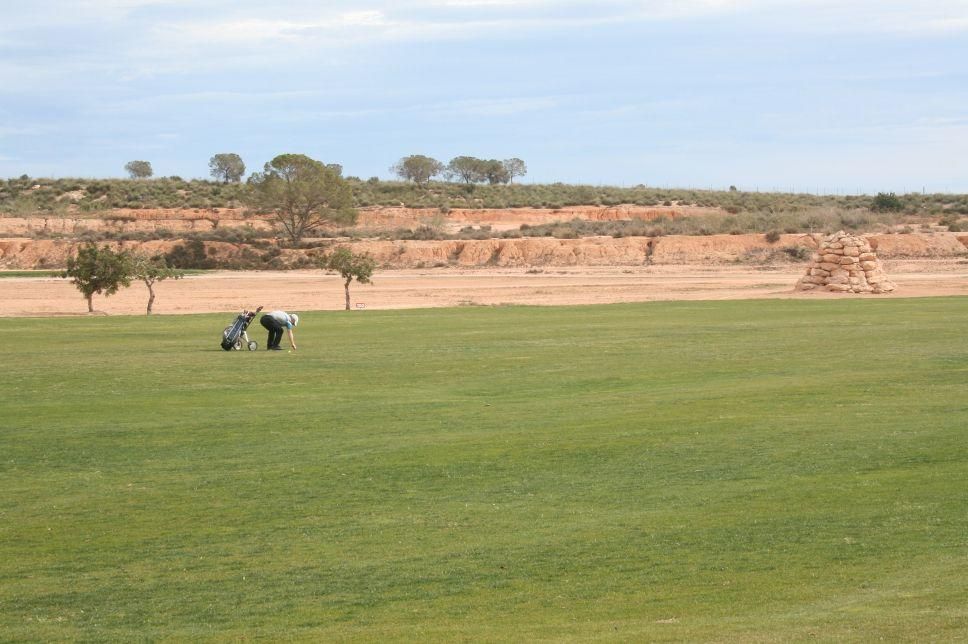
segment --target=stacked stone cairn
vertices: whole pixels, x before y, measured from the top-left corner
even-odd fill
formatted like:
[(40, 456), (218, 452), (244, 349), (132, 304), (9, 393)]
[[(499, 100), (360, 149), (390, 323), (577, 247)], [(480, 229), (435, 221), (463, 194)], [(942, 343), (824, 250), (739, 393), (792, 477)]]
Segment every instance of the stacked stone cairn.
[(870, 243), (865, 239), (839, 231), (823, 239), (805, 275), (797, 282), (796, 289), (802, 291), (821, 290), (846, 293), (870, 293), (877, 294), (895, 291), (895, 285), (888, 280)]

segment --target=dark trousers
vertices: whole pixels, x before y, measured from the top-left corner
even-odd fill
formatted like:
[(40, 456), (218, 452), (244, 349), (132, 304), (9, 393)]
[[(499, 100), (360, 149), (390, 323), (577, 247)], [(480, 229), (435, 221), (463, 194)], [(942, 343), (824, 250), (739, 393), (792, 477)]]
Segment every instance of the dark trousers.
[(260, 321), (261, 325), (268, 330), (267, 350), (279, 346), (282, 338), (284, 327), (282, 324), (270, 316), (266, 314), (261, 316)]

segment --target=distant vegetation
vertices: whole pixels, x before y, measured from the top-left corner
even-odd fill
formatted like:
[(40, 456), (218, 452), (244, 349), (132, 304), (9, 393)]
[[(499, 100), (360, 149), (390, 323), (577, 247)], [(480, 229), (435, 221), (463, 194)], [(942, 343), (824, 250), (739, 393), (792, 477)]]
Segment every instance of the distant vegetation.
[(427, 186), (432, 178), (441, 174), (445, 168), (443, 164), (435, 159), (422, 155), (411, 155), (401, 159), (393, 166), (390, 169), (395, 175), (407, 181), (411, 181), (418, 185), (423, 187)]
[[(330, 231), (332, 235), (355, 237), (375, 237), (389, 239), (478, 239), (540, 237), (571, 239), (596, 236), (623, 237), (659, 237), (667, 235), (702, 235), (763, 233), (768, 243), (776, 243), (781, 233), (793, 234), (834, 232), (839, 229), (862, 232), (879, 232), (907, 225), (905, 232), (913, 232), (914, 228), (907, 223), (908, 217), (898, 213), (874, 213), (865, 209), (843, 210), (832, 207), (773, 213), (767, 212), (743, 212), (725, 215), (716, 213), (674, 217), (663, 216), (652, 220), (633, 219), (597, 221), (575, 218), (537, 225), (524, 224), (513, 230), (493, 231), (490, 226), (466, 227), (456, 233), (448, 234), (439, 227), (425, 225), (412, 229), (399, 229), (391, 231), (349, 230)], [(941, 220), (942, 224), (955, 221), (954, 215)], [(958, 224), (951, 223), (949, 230), (960, 230)], [(968, 224), (967, 220), (957, 220), (963, 225)]]
[(894, 192), (889, 193), (878, 193), (872, 201), (871, 210), (878, 211), (891, 211), (898, 212), (904, 210), (904, 203), (900, 200)]
[(178, 177), (172, 177), (136, 180), (114, 179), (38, 179), (23, 177), (0, 182), (0, 212), (12, 215), (26, 215), (34, 213), (65, 214), (73, 204), (81, 214), (120, 208), (142, 209), (147, 208), (207, 208), (242, 207), (247, 185), (234, 183), (224, 184), (218, 181), (198, 180), (185, 181)]
[(142, 160), (135, 160), (127, 163), (124, 167), (125, 170), (132, 179), (139, 179), (150, 178), (153, 174), (153, 170), (150, 162)]
[(209, 162), (210, 175), (225, 184), (230, 183), (236, 183), (240, 182), (245, 172), (246, 167), (243, 161), (239, 155), (234, 153), (222, 153), (212, 156)]
[(527, 169), (524, 161), (516, 158), (502, 160), (490, 159), (481, 159), (469, 156), (459, 156), (454, 158), (446, 165), (435, 159), (422, 155), (413, 155), (403, 158), (390, 168), (391, 172), (402, 179), (413, 182), (422, 187), (427, 187), (433, 177), (442, 175), (450, 180), (470, 185), (482, 183), (492, 185), (511, 184), (514, 178), (526, 175)]
[(298, 244), (303, 238), (326, 223), (338, 223), (349, 226), (356, 222), (357, 213), (353, 208), (353, 196), (348, 184), (340, 175), (341, 167), (334, 165), (328, 165), (301, 154), (283, 154), (265, 164), (263, 172), (254, 174), (249, 179), (248, 203), (257, 211), (271, 213), (293, 244)]
[[(968, 215), (968, 194), (922, 194), (888, 195), (890, 207), (883, 207), (882, 198), (865, 195), (843, 196), (802, 194), (655, 188), (646, 186), (622, 187), (561, 184), (516, 184), (480, 185), (432, 181), (424, 189), (411, 182), (381, 180), (375, 177), (366, 180), (346, 176), (356, 207), (381, 206), (399, 206), (440, 209), (445, 213), (452, 208), (502, 208), (525, 207), (555, 209), (581, 205), (614, 206), (625, 204), (656, 207), (686, 205), (721, 208), (732, 214), (792, 214), (820, 210), (854, 211), (860, 209), (907, 214), (940, 216), (953, 214)], [(244, 207), (249, 186), (241, 183), (167, 177), (137, 180), (123, 179), (44, 179), (25, 177), (0, 180), (0, 213), (17, 216), (38, 213), (64, 214), (74, 205), (80, 213), (91, 213), (111, 209), (185, 208), (200, 209)]]
[[(69, 238), (83, 242), (171, 239), (183, 241), (166, 258), (170, 266), (181, 268), (227, 268), (206, 254), (204, 242), (219, 241), (249, 245), (242, 257), (233, 260), (232, 268), (281, 267), (280, 247), (324, 247), (330, 242), (301, 241), (312, 230), (312, 238), (371, 238), (401, 240), (484, 239), (534, 237), (572, 239), (596, 236), (624, 237), (760, 233), (774, 244), (781, 234), (827, 233), (842, 229), (862, 233), (937, 230), (939, 226), (953, 232), (968, 231), (968, 194), (892, 194), (845, 196), (748, 192), (732, 189), (722, 191), (554, 184), (485, 184), (427, 181), (424, 186), (410, 181), (388, 181), (348, 177), (340, 180), (340, 195), (349, 194), (349, 202), (337, 205), (339, 213), (375, 206), (423, 208), (429, 211), (424, 224), (393, 230), (353, 227), (352, 217), (322, 216), (311, 210), (308, 230), (297, 229), (302, 219), (295, 216), (286, 240), (278, 240), (279, 232), (236, 226), (196, 232), (99, 230), (72, 233), (34, 232), (34, 238)], [(116, 209), (191, 209), (200, 212), (224, 208), (241, 209), (247, 216), (258, 211), (282, 213), (260, 202), (260, 173), (241, 183), (221, 173), (218, 180), (184, 180), (178, 177), (143, 179), (36, 179), (25, 176), (0, 181), (0, 216), (55, 216), (125, 218), (125, 213), (109, 212)], [(456, 232), (444, 228), (447, 213), (456, 208), (487, 209), (517, 207), (563, 210), (559, 221), (540, 225), (523, 225), (511, 230), (493, 230), (488, 226), (468, 226)], [(597, 222), (579, 218), (563, 209), (576, 206), (617, 206), (626, 204), (669, 210), (669, 214), (649, 221), (634, 218)], [(673, 216), (675, 207), (688, 205), (716, 209), (682, 218)], [(332, 175), (339, 178), (340, 165), (325, 165)]]
[[(846, 211), (829, 209), (812, 211), (773, 214), (766, 213), (712, 214), (673, 218), (663, 217), (648, 221), (637, 219), (605, 221), (592, 221), (575, 218), (537, 225), (524, 224), (511, 230), (495, 230), (489, 225), (467, 226), (455, 232), (448, 232), (443, 227), (429, 223), (410, 228), (384, 229), (322, 227), (312, 236), (325, 240), (336, 238), (401, 240), (470, 240), (548, 237), (562, 239), (572, 239), (597, 236), (622, 237), (659, 237), (667, 235), (705, 235), (762, 233), (768, 243), (776, 243), (782, 234), (827, 233), (842, 229), (857, 232), (914, 232), (920, 226), (929, 226), (926, 220), (920, 224), (907, 223), (908, 216), (892, 213), (874, 213), (866, 210)], [(161, 229), (153, 231), (88, 230), (68, 236), (79, 241), (145, 241), (153, 239), (177, 239), (196, 243), (195, 254), (186, 262), (181, 255), (169, 259), (178, 267), (216, 268), (214, 260), (204, 263), (205, 256), (202, 242), (217, 241), (248, 245), (264, 250), (275, 247), (279, 232), (236, 226), (221, 227), (206, 231), (173, 232)], [(936, 221), (953, 232), (968, 230), (968, 218), (949, 215)], [(308, 248), (326, 246), (329, 242), (310, 241), (286, 245)], [(63, 238), (66, 234), (35, 232), (34, 238)]]

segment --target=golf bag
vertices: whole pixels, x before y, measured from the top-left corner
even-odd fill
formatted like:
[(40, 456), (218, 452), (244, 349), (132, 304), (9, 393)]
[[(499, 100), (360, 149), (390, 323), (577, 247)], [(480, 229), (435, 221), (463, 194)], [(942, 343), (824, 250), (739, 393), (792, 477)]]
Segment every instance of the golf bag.
[(257, 342), (248, 338), (247, 329), (249, 325), (256, 315), (264, 307), (260, 306), (254, 311), (243, 310), (236, 318), (232, 324), (224, 329), (221, 344), (221, 348), (226, 351), (235, 350), (241, 350), (244, 344), (251, 351), (255, 351), (258, 347)]

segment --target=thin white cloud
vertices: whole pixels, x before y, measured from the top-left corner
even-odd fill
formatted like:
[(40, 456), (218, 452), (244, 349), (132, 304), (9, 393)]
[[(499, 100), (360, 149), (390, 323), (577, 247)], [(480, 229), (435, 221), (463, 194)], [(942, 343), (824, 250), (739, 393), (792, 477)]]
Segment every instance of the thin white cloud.
[(444, 113), (452, 115), (467, 116), (495, 117), (553, 109), (560, 103), (555, 97), (506, 97), (483, 99), (463, 100), (432, 106), (429, 109), (439, 114)]
[(958, 117), (941, 117), (929, 116), (905, 119), (887, 117), (877, 120), (824, 127), (800, 127), (793, 129), (788, 126), (785, 134), (775, 136), (773, 140), (784, 138), (789, 141), (804, 144), (820, 141), (836, 141), (854, 145), (859, 144), (888, 147), (901, 144), (909, 145), (928, 144), (951, 147), (962, 147), (968, 144), (968, 118)]
[(869, 30), (904, 35), (929, 35), (933, 34), (942, 35), (949, 33), (968, 31), (968, 16), (938, 16), (926, 15), (914, 16), (898, 14), (875, 17), (870, 26)]
[(381, 11), (369, 10), (348, 12), (325, 16), (308, 16), (304, 19), (247, 18), (199, 22), (185, 21), (156, 26), (152, 31), (161, 39), (179, 42), (206, 42), (220, 45), (233, 43), (250, 46), (274, 41), (291, 43), (313, 36), (321, 32), (341, 32), (353, 30), (384, 28), (388, 26), (385, 16)]
[[(236, 46), (250, 53), (255, 50), (266, 52), (279, 47), (302, 46), (311, 51), (399, 42), (477, 40), (493, 36), (523, 35), (564, 29), (583, 28), (622, 23), (627, 16), (603, 13), (594, 17), (583, 16), (507, 15), (490, 15), (486, 17), (399, 15), (399, 7), (394, 7), (394, 13), (372, 10), (319, 14), (307, 13), (301, 16), (284, 19), (255, 17), (231, 18), (220, 20), (168, 22), (151, 27), (143, 52), (154, 51), (158, 57), (172, 61), (172, 57), (202, 46), (217, 57), (227, 58), (231, 50), (220, 52), (212, 45)], [(193, 52), (195, 62), (200, 63)]]
[(439, 0), (436, 2), (426, 2), (423, 6), (433, 6), (447, 8), (482, 8), (499, 7), (522, 8), (553, 5), (552, 0)]
[(284, 91), (270, 90), (259, 92), (211, 91), (159, 94), (103, 103), (96, 102), (91, 105), (89, 110), (101, 114), (137, 113), (162, 109), (210, 108), (227, 106), (236, 109), (246, 106), (273, 105), (282, 104), (291, 105), (295, 102), (315, 100), (330, 94), (317, 90), (300, 90)]
[(933, 128), (964, 127), (968, 126), (968, 117), (922, 117), (915, 120), (912, 126), (920, 128)]
[(194, 4), (193, 0), (71, 0), (71, 4), (85, 11), (99, 11), (103, 12), (123, 10), (154, 6), (181, 6)]
[[(253, 47), (273, 42), (288, 43), (329, 38), (367, 42), (429, 39), (486, 38), (496, 34), (507, 35), (640, 22), (681, 22), (743, 15), (773, 30), (832, 32), (881, 32), (911, 34), (968, 31), (968, 0), (924, 0), (916, 4), (906, 0), (432, 0), (373, 0), (358, 2), (339, 0), (323, 4), (295, 1), (282, 14), (271, 6), (250, 0), (42, 0), (17, 13), (6, 15), (0, 31), (15, 34), (27, 26), (39, 29), (63, 26), (121, 22), (128, 33), (176, 45), (180, 51), (202, 42)], [(152, 9), (150, 22), (137, 12)]]
[(505, 117), (525, 113), (552, 110), (561, 105), (561, 99), (553, 96), (538, 97), (500, 97), (478, 98), (432, 103), (415, 103), (382, 107), (323, 109), (292, 108), (279, 115), (280, 119), (294, 122), (303, 121), (356, 119), (380, 115), (413, 116), (429, 117), (433, 119), (454, 118), (490, 118)]
[(0, 126), (0, 138), (26, 136), (33, 136), (41, 134), (46, 131), (42, 128), (31, 126)]
[(0, 31), (16, 31), (33, 28), (54, 28), (90, 25), (100, 25), (125, 21), (136, 11), (150, 8), (162, 10), (166, 8), (182, 10), (187, 7), (217, 7), (224, 4), (224, 0), (110, 0), (35, 0), (29, 3), (22, 3), (15, 12), (6, 12), (3, 22), (0, 22)]
[[(916, 3), (905, 0), (855, 0), (851, 2), (838, 2), (834, 0), (812, 0), (804, 3), (801, 8), (793, 13), (787, 27), (792, 31), (810, 31), (835, 34), (862, 33), (915, 36), (926, 36), (968, 29), (968, 0), (925, 0)], [(777, 14), (783, 10), (782, 4), (775, 7)]]
[[(94, 103), (87, 109), (92, 113), (103, 115), (139, 114), (159, 110), (195, 109), (210, 110), (226, 108), (238, 109), (244, 106), (278, 109), (275, 119), (289, 121), (355, 119), (380, 115), (428, 115), (434, 118), (491, 117), (503, 117), (524, 113), (552, 110), (572, 101), (570, 97), (548, 96), (509, 96), (481, 97), (430, 103), (399, 103), (382, 107), (356, 106), (357, 99), (338, 97), (329, 90), (307, 90), (234, 92), (230, 91), (209, 91), (161, 94), (105, 103)], [(335, 107), (320, 107), (321, 102)], [(5, 132), (0, 127), (0, 137)]]
[(439, 0), (435, 2), (384, 2), (341, 12), (332, 11), (319, 15), (317, 10), (306, 10), (286, 20), (262, 17), (204, 25), (195, 35), (252, 42), (343, 36), (369, 41), (481, 39), (497, 35), (506, 36), (642, 22), (677, 22), (745, 15), (778, 32), (785, 30), (838, 33), (849, 32), (880, 32), (910, 34), (927, 34), (968, 30), (968, 0), (927, 0), (916, 4), (902, 0), (578, 0), (560, 2), (545, 0)]
[(300, 36), (300, 32), (310, 28), (311, 24), (285, 20), (249, 18), (245, 19), (209, 23), (187, 22), (157, 26), (153, 30), (155, 35), (159, 40), (182, 44), (182, 48), (197, 43), (206, 42), (216, 45), (236, 44), (250, 46), (258, 46), (264, 42), (297, 40)]

